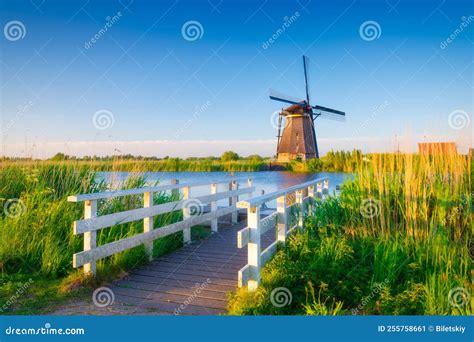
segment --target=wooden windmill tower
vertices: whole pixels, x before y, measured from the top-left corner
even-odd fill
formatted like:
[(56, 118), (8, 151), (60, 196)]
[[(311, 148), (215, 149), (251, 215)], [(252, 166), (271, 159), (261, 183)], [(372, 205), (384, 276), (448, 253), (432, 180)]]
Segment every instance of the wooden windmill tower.
[[(270, 90), (270, 99), (290, 104), (292, 105), (280, 111), (279, 115), (277, 153), (278, 162), (288, 162), (294, 159), (298, 159), (305, 160), (315, 158), (319, 158), (319, 154), (314, 125), (314, 120), (320, 116), (335, 120), (343, 121), (345, 118), (345, 113), (340, 111), (318, 105), (312, 106), (310, 102), (307, 71), (308, 71), (308, 58), (303, 55), (303, 61), (306, 95), (306, 100), (301, 100)], [(285, 123), (282, 133), (281, 126), (284, 119)]]

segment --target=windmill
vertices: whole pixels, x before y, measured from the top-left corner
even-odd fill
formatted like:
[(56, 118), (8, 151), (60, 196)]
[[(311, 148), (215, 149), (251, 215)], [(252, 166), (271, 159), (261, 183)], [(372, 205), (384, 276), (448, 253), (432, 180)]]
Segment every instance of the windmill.
[[(345, 121), (345, 113), (341, 111), (317, 105), (311, 105), (309, 92), (308, 77), (308, 58), (303, 55), (303, 62), (305, 82), (306, 100), (303, 100), (285, 95), (272, 90), (270, 90), (270, 99), (290, 104), (290, 106), (281, 110), (278, 117), (277, 154), (278, 162), (288, 162), (293, 159), (300, 159), (304, 160), (314, 158), (319, 158), (319, 154), (314, 125), (315, 118), (321, 117), (339, 121)], [(284, 119), (285, 123), (282, 133), (281, 128)]]

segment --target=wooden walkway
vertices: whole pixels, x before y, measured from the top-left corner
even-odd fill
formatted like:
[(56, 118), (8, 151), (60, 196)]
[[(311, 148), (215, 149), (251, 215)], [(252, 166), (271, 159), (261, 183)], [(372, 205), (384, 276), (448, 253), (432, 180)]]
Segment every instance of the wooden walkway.
[[(245, 221), (233, 225), (226, 223), (219, 223), (219, 231), (209, 237), (154, 260), (150, 263), (132, 271), (125, 278), (115, 282), (108, 287), (113, 291), (115, 299), (111, 309), (127, 306), (126, 314), (147, 312), (151, 314), (198, 315), (215, 315), (225, 313), (228, 301), (226, 293), (237, 290), (238, 271), (247, 264), (247, 248), (237, 249), (237, 231), (247, 226)], [(275, 231), (262, 235), (262, 247), (264, 248), (275, 240)]]

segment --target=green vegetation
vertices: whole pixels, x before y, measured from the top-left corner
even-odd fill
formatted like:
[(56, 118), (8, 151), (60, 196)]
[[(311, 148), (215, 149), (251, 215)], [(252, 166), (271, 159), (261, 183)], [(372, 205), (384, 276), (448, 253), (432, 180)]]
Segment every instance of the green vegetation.
[[(90, 193), (106, 190), (106, 184), (95, 181), (95, 173), (87, 166), (77, 168), (65, 165), (48, 165), (38, 164), (27, 167), (11, 165), (0, 169), (0, 202), (2, 210), (0, 215), (0, 310), (4, 313), (36, 313), (48, 310), (49, 305), (84, 293), (84, 288), (116, 277), (146, 260), (145, 250), (142, 246), (115, 255), (98, 262), (98, 279), (84, 278), (80, 272), (72, 268), (72, 255), (82, 250), (83, 244), (83, 236), (73, 236), (72, 223), (83, 216), (83, 203), (69, 203), (66, 199), (68, 195), (80, 193)], [(100, 245), (134, 235), (143, 231), (143, 222), (131, 222), (98, 231), (97, 242)], [(141, 207), (143, 203), (142, 197), (137, 195), (101, 201), (98, 205), (99, 215)], [(159, 256), (182, 246), (182, 234), (175, 234), (154, 242), (154, 255)], [(155, 217), (155, 227), (162, 226), (180, 219), (180, 211)], [(129, 179), (119, 188), (133, 188), (145, 185), (145, 180), (141, 175)], [(172, 200), (172, 194), (159, 193), (155, 197), (153, 203), (157, 204)], [(192, 233), (203, 234), (199, 228)], [(24, 287), (24, 295), (18, 296)]]
[(58, 153), (47, 161), (36, 161), (29, 159), (4, 159), (3, 165), (35, 165), (42, 163), (49, 165), (69, 165), (78, 168), (87, 167), (95, 171), (131, 171), (144, 170), (150, 172), (181, 172), (185, 171), (196, 172), (250, 172), (276, 170), (311, 173), (316, 172), (353, 172), (361, 156), (361, 151), (355, 150), (351, 152), (338, 151), (329, 153), (320, 159), (314, 159), (304, 162), (296, 160), (287, 164), (278, 164), (273, 159), (254, 155), (243, 157), (232, 151), (226, 151), (219, 157), (209, 157), (201, 158), (191, 157), (186, 159), (165, 157), (160, 159), (153, 157), (146, 157), (127, 155), (102, 157), (90, 156), (79, 158)]
[[(229, 306), (230, 314), (303, 314), (307, 315), (370, 314), (401, 315), (421, 314), (430, 315), (473, 315), (472, 291), (473, 287), (472, 258), (472, 166), (465, 156), (450, 155), (420, 156), (398, 154), (373, 156), (368, 160), (358, 162), (355, 179), (345, 184), (339, 197), (317, 203), (316, 214), (306, 220), (306, 230), (289, 238), (288, 242), (265, 267), (262, 276), (262, 285), (254, 294), (242, 289), (232, 296)], [(292, 300), (290, 304), (279, 307), (271, 304), (272, 290), (282, 286), (291, 292)]]

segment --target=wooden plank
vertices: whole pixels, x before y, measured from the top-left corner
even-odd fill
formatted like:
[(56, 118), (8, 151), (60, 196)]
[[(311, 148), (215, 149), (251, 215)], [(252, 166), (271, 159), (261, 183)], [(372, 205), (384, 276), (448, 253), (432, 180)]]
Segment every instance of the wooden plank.
[[(89, 232), (85, 234), (84, 233), (83, 249), (85, 252), (90, 251), (96, 248), (96, 232)], [(84, 216), (87, 220), (87, 218), (92, 218), (96, 217), (97, 213), (97, 201), (92, 201), (86, 201), (84, 204)], [(95, 276), (96, 274), (96, 265), (95, 261), (91, 261), (88, 263), (83, 263), (84, 267), (83, 272), (87, 275), (91, 274)]]
[[(89, 231), (93, 231), (112, 226), (126, 223), (166, 213), (183, 209), (183, 206), (186, 205), (186, 200), (181, 200), (179, 201), (171, 202), (145, 208), (140, 208), (117, 213), (79, 220), (74, 222), (74, 234), (81, 234)], [(202, 196), (193, 198), (200, 203), (205, 204), (215, 200), (224, 199), (234, 195), (245, 194), (254, 191), (254, 188), (243, 188), (237, 190)]]
[(250, 235), (250, 231), (248, 227), (242, 229), (237, 232), (237, 246), (238, 248), (242, 248), (248, 244)]
[(232, 280), (237, 280), (237, 274), (233, 273), (225, 273), (221, 271), (201, 270), (195, 270), (187, 268), (184, 265), (183, 268), (177, 268), (163, 267), (160, 269), (145, 265), (141, 267), (145, 270), (156, 271), (160, 271), (167, 272), (171, 274), (181, 274), (201, 276), (209, 278), (214, 278)]
[[(171, 274), (168, 272), (159, 271), (155, 270), (145, 269), (140, 268), (133, 272), (133, 274), (138, 274), (142, 276), (157, 277), (169, 279), (175, 279), (181, 281), (183, 280), (196, 283), (197, 282), (205, 282), (209, 277), (205, 276), (185, 274), (181, 273), (175, 273)], [(212, 278), (213, 284), (225, 286), (233, 286), (235, 289), (236, 282), (234, 279), (230, 280), (231, 279), (217, 278)]]
[[(227, 294), (224, 292), (220, 292), (212, 291), (208, 290), (209, 283), (195, 284), (186, 288), (161, 284), (155, 284), (144, 282), (136, 281), (137, 280), (133, 279), (128, 280), (114, 283), (115, 286), (130, 289), (137, 289), (141, 290), (165, 293), (188, 296), (196, 296), (202, 298), (224, 301), (228, 300), (227, 299)], [(195, 292), (199, 289), (198, 293)]]
[[(153, 230), (154, 223), (154, 219), (153, 216), (149, 216), (151, 217), (146, 217), (143, 219), (144, 229), (144, 234)], [(145, 192), (147, 193), (144, 193), (144, 206), (145, 208), (152, 207), (153, 205), (153, 193), (149, 192)], [(147, 241), (144, 245), (146, 254), (147, 254), (149, 260), (152, 260), (153, 256), (153, 241)]]
[(303, 183), (290, 187), (273, 192), (268, 194), (252, 198), (245, 201), (241, 201), (237, 203), (237, 208), (248, 208), (261, 206), (263, 204), (273, 200), (284, 195), (303, 189), (328, 179), (327, 177), (323, 177)]
[(204, 264), (198, 265), (194, 264), (184, 263), (179, 264), (173, 263), (158, 262), (151, 265), (147, 265), (144, 269), (149, 269), (151, 268), (164, 271), (177, 272), (181, 271), (186, 272), (188, 271), (199, 272), (199, 271), (212, 273), (215, 276), (220, 276), (221, 274), (225, 276), (229, 276), (229, 279), (233, 279), (235, 275), (237, 270), (233, 270), (228, 268), (215, 266), (213, 267)]
[(238, 275), (238, 287), (242, 287), (247, 286), (248, 282), (248, 281), (250, 278), (250, 272), (251, 266), (247, 264), (243, 268), (239, 270)]
[(230, 207), (226, 208), (220, 209), (218, 211), (205, 214), (198, 216), (194, 216), (186, 220), (155, 229), (149, 232), (138, 234), (134, 236), (106, 244), (90, 250), (77, 253), (73, 255), (73, 266), (77, 267), (123, 251), (135, 247), (148, 241), (152, 241), (157, 239), (180, 231), (188, 225), (194, 226), (207, 221), (213, 218), (230, 213), (237, 209)]
[(246, 180), (246, 178), (224, 178), (216, 181), (210, 182), (208, 180), (173, 184), (150, 187), (146, 187), (131, 189), (111, 191), (87, 194), (81, 194), (68, 196), (67, 200), (70, 202), (79, 202), (89, 200), (94, 200), (118, 197), (133, 195), (137, 195), (142, 194), (146, 192), (154, 192), (154, 193), (172, 190), (176, 190), (185, 187), (195, 187), (207, 185), (214, 183), (220, 184), (229, 182), (233, 180), (239, 181)]
[[(137, 273), (130, 273), (129, 278), (131, 280), (142, 283), (148, 283), (153, 285), (166, 286), (171, 286), (177, 288), (189, 288), (195, 286), (196, 282), (194, 281), (182, 280), (184, 279), (178, 280), (171, 278), (162, 277), (146, 275), (141, 275)], [(227, 285), (223, 285), (211, 283), (206, 289), (210, 291), (223, 293), (226, 294), (230, 291), (235, 290), (235, 286)]]
[(248, 225), (250, 232), (250, 236), (248, 244), (248, 264), (252, 270), (249, 275), (250, 276), (247, 282), (247, 285), (250, 292), (256, 290), (260, 283), (260, 272), (261, 264), (260, 260), (261, 248), (260, 220), (260, 207), (251, 207), (248, 211)]

